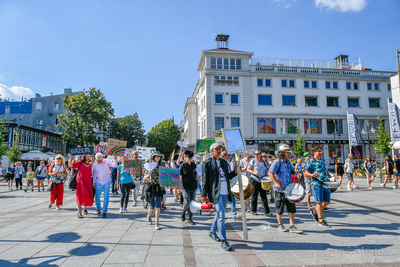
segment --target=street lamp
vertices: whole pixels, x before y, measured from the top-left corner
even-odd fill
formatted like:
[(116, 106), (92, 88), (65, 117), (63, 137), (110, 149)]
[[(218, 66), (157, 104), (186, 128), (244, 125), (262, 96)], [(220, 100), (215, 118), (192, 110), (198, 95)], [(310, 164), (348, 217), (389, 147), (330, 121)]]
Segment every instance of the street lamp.
[[(363, 135), (367, 134), (368, 136), (369, 153), (371, 156), (372, 152), (371, 154), (370, 141), (370, 137), (369, 133), (375, 134), (376, 130), (374, 128), (372, 123), (370, 122), (369, 121), (366, 125), (364, 122), (364, 126), (362, 131), (361, 132)], [(370, 130), (369, 125), (371, 125), (371, 129)], [(368, 130), (366, 131), (365, 132), (365, 127)]]
[[(334, 127), (334, 132), (333, 130), (334, 138), (334, 151), (333, 153), (337, 152), (336, 151), (336, 135), (337, 133), (339, 140), (341, 136), (340, 132), (336, 132), (337, 128), (336, 125), (336, 121), (337, 120), (333, 119)], [(334, 157), (334, 162), (336, 161), (336, 157)]]

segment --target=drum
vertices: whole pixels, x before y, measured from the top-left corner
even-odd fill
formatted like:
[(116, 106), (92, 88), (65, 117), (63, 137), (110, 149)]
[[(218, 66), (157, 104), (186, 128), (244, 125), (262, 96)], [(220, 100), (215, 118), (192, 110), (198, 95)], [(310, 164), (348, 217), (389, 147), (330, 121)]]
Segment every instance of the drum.
[(304, 199), (305, 195), (305, 191), (303, 186), (301, 184), (297, 183), (292, 183), (288, 185), (287, 185), (284, 192), (285, 194), (286, 199), (287, 199), (292, 203), (296, 203), (300, 202)]
[(268, 191), (268, 190), (272, 190), (273, 186), (273, 182), (271, 181), (269, 177), (266, 176), (261, 179), (261, 183), (262, 189)]
[(328, 179), (331, 184), (329, 186), (331, 187), (326, 187), (330, 189), (331, 193), (335, 192), (339, 186), (339, 184), (340, 183), (336, 182), (336, 178), (335, 177), (332, 173), (328, 171)]
[[(250, 182), (248, 177), (242, 175), (242, 181), (243, 189), (244, 199), (248, 199), (252, 194), (254, 190), (254, 189), (253, 185)], [(231, 191), (235, 198), (240, 199), (239, 190), (239, 188), (238, 175), (230, 180)]]

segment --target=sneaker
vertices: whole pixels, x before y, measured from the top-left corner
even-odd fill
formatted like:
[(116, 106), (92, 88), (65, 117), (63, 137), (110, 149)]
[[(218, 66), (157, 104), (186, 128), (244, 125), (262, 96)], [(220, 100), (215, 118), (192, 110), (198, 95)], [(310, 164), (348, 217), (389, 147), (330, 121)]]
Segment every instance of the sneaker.
[(323, 220), (319, 220), (318, 223), (318, 224), (323, 227), (330, 228), (330, 225), (324, 220), (326, 219), (321, 219)]
[(228, 242), (225, 240), (224, 239), (221, 243), (221, 247), (226, 251), (231, 251), (232, 249)]
[(52, 206), (52, 203), (50, 202), (48, 206), (49, 210)]
[(315, 209), (310, 209), (310, 213), (313, 217), (316, 222), (318, 222), (318, 217), (317, 213)]
[(215, 233), (210, 233), (209, 236), (210, 238), (217, 242), (220, 242), (221, 241), (217, 234)]
[(271, 217), (274, 215), (270, 212), (268, 213), (263, 214), (267, 217)]
[(385, 184), (381, 184), (381, 187), (385, 188), (387, 186)]
[(60, 206), (56, 206), (56, 210), (60, 210), (61, 207)]
[(258, 215), (257, 212), (251, 211), (251, 214), (257, 216)]
[(183, 213), (182, 215), (181, 213), (181, 218), (182, 222), (184, 222), (186, 218), (185, 217), (185, 213)]
[(246, 206), (246, 212), (250, 212), (251, 211), (249, 206)]
[(23, 190), (26, 192), (27, 192), (27, 189)]
[(327, 211), (330, 209), (327, 207), (326, 207), (322, 210)]
[(188, 222), (190, 225), (195, 225), (195, 224), (191, 218), (190, 219), (189, 217)]
[(359, 188), (359, 186), (355, 185), (352, 187), (355, 189)]
[(354, 190), (349, 186), (347, 186), (347, 190), (350, 191)]
[(236, 214), (233, 216), (234, 221), (235, 220), (238, 220), (242, 218), (242, 215), (238, 214), (240, 215)]
[(105, 214), (104, 212), (102, 215), (103, 218), (106, 218), (107, 216), (106, 212)]
[(339, 188), (340, 189), (342, 189), (341, 185)]
[(371, 186), (367, 186), (369, 187), (367, 188), (371, 190), (373, 188)]
[(33, 188), (31, 191), (32, 192), (34, 192)]
[(283, 224), (279, 224), (278, 226), (278, 230), (280, 230), (282, 232), (286, 232), (289, 230), (285, 228)]
[(132, 206), (135, 207), (136, 206), (136, 202), (133, 202)]
[(151, 226), (152, 222), (151, 216), (147, 216), (147, 220), (148, 224), (150, 224)]
[(124, 209), (123, 211), (123, 208), (120, 208), (119, 213), (123, 213)]
[(124, 209), (124, 213), (127, 213), (127, 209), (125, 207)]
[(134, 202), (135, 206), (139, 203), (137, 201)]
[(292, 225), (294, 226), (290, 226), (289, 228), (289, 232), (291, 233), (302, 234), (303, 232), (303, 230), (300, 230), (295, 227), (297, 226)]
[(395, 186), (392, 187), (395, 189), (397, 189), (399, 187), (395, 185)]
[(155, 224), (155, 228), (156, 230), (160, 230), (161, 228), (158, 223), (157, 221)]

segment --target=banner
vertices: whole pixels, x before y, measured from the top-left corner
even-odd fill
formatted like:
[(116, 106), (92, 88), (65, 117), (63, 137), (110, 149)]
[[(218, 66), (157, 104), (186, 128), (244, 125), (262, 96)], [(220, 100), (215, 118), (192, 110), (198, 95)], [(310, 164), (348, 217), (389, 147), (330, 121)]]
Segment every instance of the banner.
[(69, 149), (69, 153), (74, 156), (77, 155), (84, 155), (89, 154), (93, 155), (94, 153), (94, 147), (92, 146), (88, 146), (86, 147), (81, 147), (71, 148)]
[(109, 138), (107, 144), (105, 151), (106, 156), (107, 155), (124, 156), (125, 152), (126, 144), (127, 146), (127, 141), (120, 140), (114, 139)]
[(124, 160), (123, 166), (125, 167), (123, 168), (131, 168), (129, 167), (135, 168), (136, 166), (136, 162), (138, 161), (134, 160)]
[(358, 120), (356, 116), (352, 114), (347, 114), (348, 118), (349, 132), (349, 138), (350, 146), (359, 146), (363, 145), (364, 142), (363, 141), (360, 130), (358, 124)]
[(400, 124), (399, 117), (399, 110), (398, 106), (394, 103), (389, 103), (389, 113), (390, 125), (392, 140), (394, 142), (400, 141), (400, 129), (399, 122)]
[(160, 179), (160, 185), (161, 187), (178, 188), (180, 187), (179, 170), (180, 169), (176, 169), (165, 167), (160, 167), (160, 171), (159, 175)]
[(152, 155), (156, 150), (156, 148), (154, 147), (143, 147), (137, 146), (136, 149), (138, 152), (138, 158), (141, 159), (145, 160), (150, 159)]
[(209, 152), (209, 150), (212, 144), (215, 143), (215, 140), (211, 139), (198, 139), (196, 143), (196, 153), (199, 153), (207, 151)]

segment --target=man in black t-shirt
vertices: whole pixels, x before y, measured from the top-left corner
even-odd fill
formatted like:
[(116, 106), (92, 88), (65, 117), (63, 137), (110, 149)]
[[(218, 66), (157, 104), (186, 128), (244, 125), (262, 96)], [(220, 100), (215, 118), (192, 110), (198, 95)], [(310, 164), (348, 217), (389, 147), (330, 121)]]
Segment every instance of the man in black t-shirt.
[(196, 178), (197, 175), (196, 170), (196, 165), (193, 161), (194, 152), (188, 150), (184, 152), (185, 160), (179, 167), (180, 183), (184, 199), (184, 203), (181, 215), (182, 222), (186, 219), (185, 215), (187, 211), (189, 216), (188, 221), (191, 226), (195, 224), (192, 219), (192, 213), (190, 210), (189, 205), (192, 200), (195, 200), (195, 195), (197, 187), (197, 183)]

